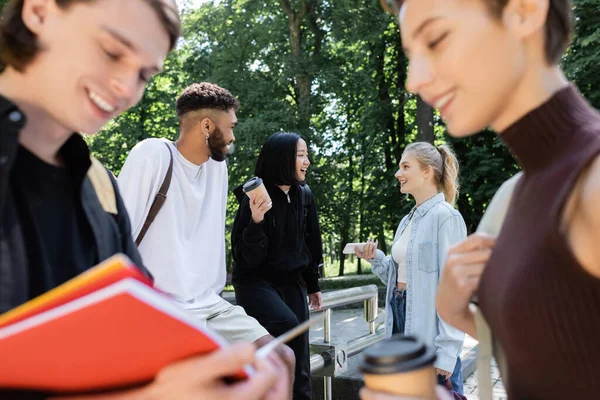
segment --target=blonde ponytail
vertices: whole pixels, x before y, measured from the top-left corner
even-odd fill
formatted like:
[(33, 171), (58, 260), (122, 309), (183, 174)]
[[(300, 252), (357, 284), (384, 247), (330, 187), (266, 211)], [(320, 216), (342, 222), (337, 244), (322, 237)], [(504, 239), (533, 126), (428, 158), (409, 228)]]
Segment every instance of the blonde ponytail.
[(443, 165), (440, 183), (441, 188), (446, 198), (446, 201), (454, 206), (459, 195), (459, 184), (458, 180), (459, 168), (459, 164), (455, 154), (448, 145), (441, 145), (436, 148), (440, 153), (442, 157)]
[(436, 182), (440, 191), (444, 193), (447, 202), (454, 206), (459, 194), (459, 186), (458, 182), (459, 166), (457, 158), (451, 148), (447, 145), (441, 145), (436, 147), (427, 142), (415, 142), (407, 146), (404, 152), (413, 154), (423, 167), (431, 167), (435, 173), (436, 178)]

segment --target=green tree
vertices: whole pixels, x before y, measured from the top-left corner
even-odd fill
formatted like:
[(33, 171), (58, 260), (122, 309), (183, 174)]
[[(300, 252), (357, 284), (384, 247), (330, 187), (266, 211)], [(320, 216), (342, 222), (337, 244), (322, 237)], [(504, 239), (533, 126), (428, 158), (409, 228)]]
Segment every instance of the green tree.
[(595, 108), (600, 109), (600, 74), (598, 74), (598, 66), (600, 63), (600, 2), (596, 0), (574, 0), (575, 33), (572, 44), (566, 54), (563, 60), (564, 66), (569, 78), (575, 82), (582, 93), (590, 102)]
[[(183, 19), (185, 36), (166, 62), (165, 72), (153, 80), (139, 105), (108, 124), (101, 134), (88, 139), (94, 154), (117, 174), (128, 152), (137, 142), (149, 137), (165, 137), (173, 139), (177, 136), (177, 120), (174, 109), (175, 98), (184, 87), (193, 82), (210, 81), (227, 88), (240, 99), (239, 125), (236, 131), (236, 150), (229, 162), (229, 182), (232, 189), (251, 177), (259, 150), (268, 135), (281, 130), (301, 132), (309, 139), (312, 161), (309, 183), (317, 200), (325, 245), (326, 263), (337, 267), (336, 274), (346, 274), (353, 269), (341, 251), (345, 242), (364, 241), (369, 237), (378, 238), (382, 250), (387, 251), (397, 224), (414, 204), (401, 195), (394, 174), (405, 146), (416, 139), (439, 144), (447, 141), (454, 147), (461, 164), (461, 194), (457, 205), (470, 231), (474, 230), (495, 190), (520, 168), (497, 135), (490, 132), (464, 139), (453, 139), (446, 135), (444, 123), (437, 114), (404, 89), (408, 63), (402, 51), (396, 19), (382, 11), (378, 0), (282, 0), (275, 2), (260, 0), (224, 0), (186, 9)], [(567, 73), (596, 107), (600, 106), (600, 83), (594, 67), (600, 63), (600, 3), (596, 0), (575, 0), (576, 30), (574, 40), (563, 61)], [(237, 201), (230, 196), (227, 221), (230, 228), (237, 209)]]

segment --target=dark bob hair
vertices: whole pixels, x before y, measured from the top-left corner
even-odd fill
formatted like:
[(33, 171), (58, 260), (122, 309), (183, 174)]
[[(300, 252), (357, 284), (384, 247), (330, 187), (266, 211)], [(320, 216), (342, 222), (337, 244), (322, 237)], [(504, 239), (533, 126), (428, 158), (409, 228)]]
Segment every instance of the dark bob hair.
[(299, 181), (296, 175), (296, 161), (297, 145), (300, 139), (308, 143), (304, 137), (296, 133), (284, 132), (280, 132), (270, 136), (262, 146), (257, 162), (255, 170), (255, 175), (259, 177), (266, 183), (274, 185), (299, 185), (305, 182)]

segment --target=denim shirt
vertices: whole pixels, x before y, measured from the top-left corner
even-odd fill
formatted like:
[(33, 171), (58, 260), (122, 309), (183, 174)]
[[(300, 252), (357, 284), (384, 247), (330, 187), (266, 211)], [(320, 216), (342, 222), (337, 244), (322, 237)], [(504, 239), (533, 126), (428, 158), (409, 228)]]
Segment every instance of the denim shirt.
[[(462, 349), (464, 333), (448, 324), (438, 316), (435, 306), (435, 295), (447, 253), (450, 247), (466, 238), (466, 226), (461, 214), (445, 201), (444, 193), (439, 193), (411, 211), (413, 223), (406, 255), (407, 259), (407, 286), (405, 334), (417, 336), (429, 346), (435, 346), (437, 357), (434, 367), (447, 371), (452, 372)], [(391, 337), (393, 317), (390, 304), (396, 284), (398, 266), (391, 256), (386, 256), (382, 251), (377, 250), (376, 258), (369, 260), (373, 272), (387, 285), (386, 300), (386, 317), (385, 321), (386, 337)], [(410, 214), (403, 218), (395, 234), (394, 244), (409, 222)]]

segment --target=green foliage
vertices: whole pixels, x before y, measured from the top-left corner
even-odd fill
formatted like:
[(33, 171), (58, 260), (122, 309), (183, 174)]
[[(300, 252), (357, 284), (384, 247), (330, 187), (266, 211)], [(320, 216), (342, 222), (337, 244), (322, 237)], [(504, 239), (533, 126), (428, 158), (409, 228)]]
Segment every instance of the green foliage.
[(598, 66), (600, 62), (600, 2), (597, 0), (574, 0), (575, 36), (571, 46), (563, 60), (565, 69), (570, 79), (576, 82), (583, 95), (597, 108), (600, 109), (600, 74), (598, 74)]
[(516, 161), (495, 133), (489, 132), (485, 132), (481, 134), (461, 139), (447, 138), (453, 147), (461, 164), (460, 181), (460, 195), (457, 206), (464, 219), (469, 232), (474, 232), (489, 202), (500, 185), (509, 178), (519, 171)]
[[(191, 82), (212, 81), (228, 89), (240, 99), (239, 125), (236, 131), (236, 151), (229, 161), (229, 184), (232, 189), (251, 177), (260, 147), (269, 135), (280, 130), (301, 132), (309, 138), (312, 161), (309, 183), (318, 203), (325, 247), (326, 275), (368, 272), (370, 268), (353, 259), (349, 262), (340, 252), (346, 242), (363, 241), (370, 237), (378, 238), (382, 249), (387, 251), (397, 224), (414, 204), (401, 195), (394, 175), (404, 146), (417, 138), (416, 98), (405, 91), (406, 62), (399, 39), (397, 21), (381, 10), (378, 0), (338, 0), (331, 2), (316, 0), (223, 0), (204, 4), (196, 9), (187, 9), (183, 18), (185, 36), (165, 64), (165, 72), (149, 83), (146, 93), (138, 106), (108, 124), (102, 133), (88, 139), (93, 153), (117, 174), (130, 150), (137, 142), (149, 137), (177, 138), (177, 120), (174, 109), (175, 98)], [(518, 169), (517, 163), (496, 136), (490, 132), (457, 141), (445, 135), (443, 123), (436, 114), (434, 121), (435, 143), (449, 142), (457, 152), (461, 165), (461, 192), (458, 205), (470, 231), (474, 230), (495, 190)], [(595, 71), (600, 63), (600, 3), (596, 0), (576, 0), (574, 9), (577, 20), (575, 39), (563, 61), (566, 71), (596, 107), (600, 107), (600, 75)], [(230, 230), (238, 203), (230, 196), (227, 223)], [(302, 92), (309, 85), (309, 99), (304, 98)]]

